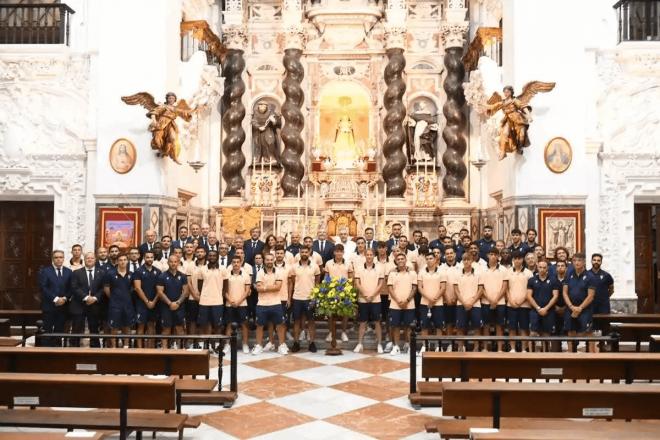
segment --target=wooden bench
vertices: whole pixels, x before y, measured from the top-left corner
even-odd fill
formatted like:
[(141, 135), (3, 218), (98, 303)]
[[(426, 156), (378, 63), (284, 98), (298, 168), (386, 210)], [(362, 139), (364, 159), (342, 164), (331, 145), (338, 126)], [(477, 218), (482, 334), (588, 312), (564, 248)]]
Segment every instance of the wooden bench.
[[(130, 432), (135, 431), (138, 439), (142, 437), (142, 431), (155, 431), (178, 432), (181, 439), (188, 416), (181, 414), (135, 411), (128, 410), (175, 410), (176, 404), (175, 381), (173, 377), (162, 379), (151, 379), (142, 377), (90, 376), (55, 374), (9, 373), (0, 373), (0, 405), (9, 407), (0, 411), (0, 426), (16, 427), (103, 430), (120, 429), (120, 440), (125, 440)], [(49, 407), (110, 409), (119, 411), (97, 411), (86, 413), (48, 409), (28, 409), (19, 407)]]
[[(660, 425), (654, 421), (641, 421), (636, 419), (634, 423), (618, 420), (582, 420), (578, 421), (565, 419), (531, 418), (524, 418), (502, 417), (500, 421), (500, 429), (515, 430), (531, 429), (543, 431), (548, 430), (557, 430), (568, 431), (577, 429), (612, 430), (612, 429), (625, 430), (633, 426), (644, 425), (644, 429), (653, 430), (660, 429)], [(477, 428), (492, 428), (492, 418), (480, 417), (471, 417), (464, 419), (456, 419), (449, 417), (441, 417), (425, 424), (426, 433), (437, 433), (443, 438), (469, 438), (471, 430)], [(592, 429), (591, 424), (597, 424)]]
[[(491, 353), (471, 352), (467, 353), (447, 352), (425, 352), (422, 357), (422, 376), (427, 381), (417, 382), (417, 392), (409, 394), (410, 402), (416, 406), (442, 406), (443, 379), (466, 381), (474, 379), (539, 380), (599, 380), (624, 381), (629, 384), (636, 380), (660, 380), (660, 355), (652, 354), (641, 356), (635, 353)], [(431, 377), (440, 381), (428, 381)]]
[(21, 345), (22, 341), (19, 339), (11, 337), (0, 337), (0, 347), (16, 347), (20, 345)]
[[(213, 391), (222, 378), (220, 369), (218, 380), (209, 380), (209, 350), (190, 351), (184, 350), (141, 349), (113, 349), (30, 347), (28, 348), (0, 348), (0, 372), (83, 374), (98, 374), (115, 375), (120, 374), (178, 376), (176, 382), (178, 413), (182, 404), (203, 404), (208, 405), (217, 404), (228, 407), (234, 404), (238, 394), (230, 391)], [(196, 379), (195, 376), (205, 376), (207, 380)], [(194, 376), (186, 379), (182, 376)]]
[(612, 332), (618, 334), (621, 342), (635, 342), (637, 352), (641, 352), (641, 345), (642, 341), (648, 341), (652, 335), (660, 333), (660, 322), (654, 323), (628, 323), (612, 322), (610, 325)]
[(470, 431), (470, 439), (475, 440), (554, 440), (558, 439), (569, 440), (581, 440), (591, 438), (610, 440), (632, 439), (641, 440), (657, 440), (660, 436), (660, 427), (647, 424), (627, 423), (624, 429), (612, 423), (585, 423), (576, 421), (574, 422), (566, 422), (570, 427), (566, 429), (558, 429), (554, 427), (539, 429), (532, 427), (525, 429), (506, 429), (496, 430), (476, 429)]
[(610, 325), (612, 322), (629, 323), (660, 323), (660, 314), (593, 314), (593, 324), (597, 327), (601, 327), (603, 334), (609, 334), (611, 331)]
[(500, 417), (574, 418), (619, 419), (660, 419), (660, 386), (645, 384), (620, 385), (616, 384), (590, 384), (568, 383), (547, 384), (533, 383), (473, 382), (444, 383), (443, 390), (443, 416), (480, 417), (492, 417), (492, 428), (500, 428)]
[(49, 432), (0, 432), (0, 440), (74, 440), (77, 438), (87, 440), (102, 440), (111, 434), (107, 432), (95, 432), (85, 431), (83, 432), (57, 433)]
[[(30, 336), (36, 333), (36, 329), (42, 320), (42, 311), (37, 309), (31, 310), (14, 310), (2, 309), (0, 312), (0, 319), (9, 319), (11, 326), (15, 326), (20, 328), (20, 335), (23, 340), (23, 345), (25, 345), (25, 340)], [(29, 326), (32, 329), (28, 329)]]
[(650, 344), (649, 351), (653, 353), (660, 353), (660, 334), (658, 335), (651, 335), (650, 340)]

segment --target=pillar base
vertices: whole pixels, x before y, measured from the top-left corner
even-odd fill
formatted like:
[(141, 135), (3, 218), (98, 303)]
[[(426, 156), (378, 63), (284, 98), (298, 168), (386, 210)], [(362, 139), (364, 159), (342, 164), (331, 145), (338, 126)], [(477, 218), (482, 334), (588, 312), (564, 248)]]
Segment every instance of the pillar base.
[(459, 231), (464, 228), (471, 232), (471, 214), (474, 209), (464, 198), (448, 198), (443, 200), (441, 207), (440, 220), (441, 224), (445, 226), (449, 235), (461, 232)]

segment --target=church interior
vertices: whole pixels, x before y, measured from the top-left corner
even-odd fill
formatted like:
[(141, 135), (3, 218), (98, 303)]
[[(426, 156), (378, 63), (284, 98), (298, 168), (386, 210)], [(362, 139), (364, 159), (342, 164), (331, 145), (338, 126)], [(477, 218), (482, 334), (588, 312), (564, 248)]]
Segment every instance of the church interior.
[(232, 439), (433, 439), (660, 438), (660, 157), (660, 0), (0, 0), (0, 440), (85, 438)]

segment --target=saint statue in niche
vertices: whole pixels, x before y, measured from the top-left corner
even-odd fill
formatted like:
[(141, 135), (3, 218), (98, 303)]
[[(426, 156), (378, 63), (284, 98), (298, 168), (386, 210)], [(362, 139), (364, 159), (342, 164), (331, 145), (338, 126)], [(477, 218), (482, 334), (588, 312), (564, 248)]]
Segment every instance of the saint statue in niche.
[(178, 116), (187, 121), (191, 120), (193, 111), (183, 99), (177, 102), (177, 96), (172, 92), (167, 93), (165, 99), (165, 103), (161, 104), (156, 103), (152, 95), (146, 92), (142, 92), (129, 96), (121, 97), (122, 101), (129, 105), (140, 105), (149, 111), (146, 116), (151, 119), (149, 130), (152, 134), (151, 148), (158, 151), (160, 156), (165, 157), (169, 157), (177, 163), (179, 163), (178, 158), (181, 148), (178, 136), (179, 131), (175, 121)]
[(532, 119), (531, 115), (532, 107), (528, 104), (535, 95), (542, 92), (546, 93), (554, 89), (555, 83), (547, 83), (539, 81), (533, 81), (526, 84), (521, 95), (515, 96), (513, 86), (507, 86), (503, 88), (504, 99), (496, 91), (487, 102), (487, 115), (491, 116), (500, 109), (504, 112), (504, 117), (501, 122), (501, 126), (499, 140), (499, 160), (505, 159), (507, 153), (517, 152), (522, 154), (523, 149), (530, 145), (530, 141), (528, 135), (528, 129)]
[(409, 163), (433, 161), (436, 156), (436, 143), (438, 127), (437, 121), (437, 117), (427, 106), (426, 102), (422, 100), (415, 105), (414, 111), (409, 114), (407, 120), (407, 147), (409, 159)]
[(252, 121), (252, 140), (253, 146), (254, 162), (260, 164), (267, 163), (265, 164), (279, 163), (280, 152), (279, 139), (279, 130), (281, 127), (281, 116), (272, 109), (267, 102), (262, 100), (257, 103), (256, 110), (253, 114)]

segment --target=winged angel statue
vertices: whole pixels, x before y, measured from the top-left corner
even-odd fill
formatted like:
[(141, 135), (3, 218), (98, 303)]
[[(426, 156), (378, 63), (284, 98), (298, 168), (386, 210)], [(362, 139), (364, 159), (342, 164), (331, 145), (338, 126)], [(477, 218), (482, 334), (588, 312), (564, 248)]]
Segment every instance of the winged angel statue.
[(178, 158), (181, 148), (178, 136), (179, 131), (175, 121), (178, 116), (187, 121), (191, 120), (193, 111), (183, 99), (179, 100), (177, 104), (177, 95), (171, 92), (166, 94), (165, 103), (160, 104), (155, 102), (154, 97), (150, 94), (146, 92), (141, 92), (130, 96), (121, 97), (122, 101), (129, 105), (140, 105), (149, 111), (146, 116), (152, 119), (148, 130), (152, 132), (152, 138), (151, 145), (152, 149), (157, 150), (162, 157), (168, 156), (177, 163), (179, 163)]
[(504, 99), (496, 91), (487, 102), (487, 115), (491, 116), (500, 109), (504, 112), (504, 117), (501, 122), (501, 126), (499, 140), (499, 159), (501, 160), (506, 157), (506, 153), (518, 152), (522, 154), (522, 150), (530, 145), (528, 134), (529, 125), (532, 121), (531, 113), (533, 108), (528, 104), (535, 95), (542, 92), (545, 93), (554, 89), (555, 83), (549, 83), (538, 81), (533, 81), (525, 84), (521, 95), (515, 96), (513, 86), (507, 86), (503, 88)]

